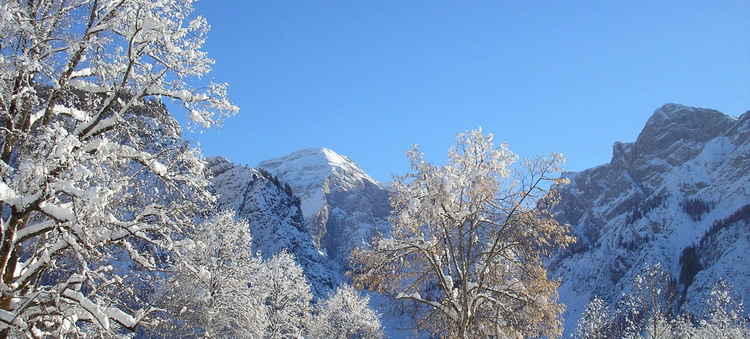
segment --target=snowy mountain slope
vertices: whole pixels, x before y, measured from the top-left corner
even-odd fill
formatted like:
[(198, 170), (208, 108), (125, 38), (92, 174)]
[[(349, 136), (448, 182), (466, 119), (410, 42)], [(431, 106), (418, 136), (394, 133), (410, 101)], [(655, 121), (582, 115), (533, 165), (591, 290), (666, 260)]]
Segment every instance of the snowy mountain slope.
[(561, 278), (560, 298), (568, 307), (565, 314), (566, 334), (570, 333), (587, 302), (595, 294), (613, 303), (631, 292), (633, 278), (645, 265), (659, 261), (669, 269), (682, 295), (674, 303), (675, 308), (701, 313), (701, 298), (719, 278), (726, 279), (747, 301), (750, 296), (750, 261), (745, 254), (750, 247), (750, 208), (742, 209), (750, 200), (750, 111), (737, 119), (713, 110), (668, 104), (656, 110), (634, 143), (615, 143), (610, 163), (577, 173), (567, 173), (572, 182), (561, 189), (562, 201), (555, 211), (561, 222), (569, 223), (579, 239), (576, 245), (552, 259), (550, 267), (551, 273)]
[(378, 183), (348, 158), (325, 148), (311, 148), (298, 151), (286, 156), (261, 162), (258, 167), (268, 171), (290, 185), (294, 194), (301, 198), (301, 207), (306, 224), (318, 248), (339, 264), (345, 267), (351, 250), (367, 241), (377, 232), (387, 232), (389, 225), (387, 220), (390, 210), (387, 191)]
[(330, 269), (327, 257), (317, 250), (307, 230), (299, 205), (299, 200), (276, 179), (251, 167), (236, 165), (221, 157), (207, 158), (207, 167), (213, 176), (211, 183), (213, 189), (217, 195), (220, 208), (234, 208), (238, 217), (248, 219), (252, 232), (254, 250), (259, 252), (266, 259), (284, 250), (294, 254), (298, 262), (302, 267), (316, 297), (325, 297), (343, 280), (339, 274)]

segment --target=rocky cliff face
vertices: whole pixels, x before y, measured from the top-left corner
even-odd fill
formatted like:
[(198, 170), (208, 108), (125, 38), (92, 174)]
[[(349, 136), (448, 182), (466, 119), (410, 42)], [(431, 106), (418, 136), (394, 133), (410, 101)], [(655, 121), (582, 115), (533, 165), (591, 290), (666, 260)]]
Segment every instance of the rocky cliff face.
[(300, 202), (282, 182), (270, 175), (250, 167), (233, 164), (223, 158), (215, 157), (207, 159), (207, 168), (213, 176), (211, 184), (217, 195), (220, 208), (231, 208), (237, 211), (237, 217), (248, 219), (253, 239), (253, 250), (261, 253), (264, 258), (268, 258), (284, 250), (293, 254), (303, 269), (316, 297), (326, 297), (343, 279), (337, 271), (331, 269), (328, 258), (317, 250), (307, 229), (300, 207)]
[(669, 268), (681, 294), (674, 302), (675, 308), (699, 313), (702, 308), (699, 301), (719, 278), (726, 279), (746, 300), (750, 295), (750, 260), (746, 254), (750, 247), (750, 183), (750, 111), (738, 119), (713, 110), (668, 104), (656, 110), (634, 143), (615, 143), (611, 163), (577, 173), (565, 174), (572, 182), (561, 189), (562, 203), (555, 209), (559, 220), (570, 224), (579, 239), (577, 244), (551, 260), (551, 273), (564, 281), (560, 289), (561, 301), (568, 305), (565, 316), (567, 329), (573, 328), (585, 305), (596, 294), (613, 303), (632, 291), (633, 279), (645, 265), (660, 262)]
[(377, 232), (387, 232), (389, 228), (388, 219), (390, 210), (387, 191), (348, 158), (326, 148), (313, 148), (298, 151), (284, 157), (263, 161), (257, 166), (266, 170), (290, 185), (294, 194), (300, 197), (302, 210), (306, 225), (319, 249), (328, 255), (334, 262), (345, 267), (351, 250), (365, 243)]
[[(348, 255), (351, 250), (367, 241), (377, 232), (389, 233), (390, 227), (388, 220), (390, 209), (387, 190), (368, 175), (349, 159), (327, 149), (315, 148), (298, 151), (284, 157), (261, 162), (257, 169), (235, 165), (222, 158), (209, 158), (207, 166), (214, 176), (212, 182), (222, 208), (234, 208), (240, 217), (249, 219), (255, 248), (267, 257), (284, 250), (293, 252), (303, 267), (317, 297), (326, 297), (332, 286), (343, 284)], [(403, 315), (388, 314), (383, 315), (384, 325), (389, 336), (395, 338), (409, 337), (413, 332), (397, 328), (414, 326), (413, 320)], [(387, 298), (373, 293), (372, 306), (382, 312), (386, 312)]]

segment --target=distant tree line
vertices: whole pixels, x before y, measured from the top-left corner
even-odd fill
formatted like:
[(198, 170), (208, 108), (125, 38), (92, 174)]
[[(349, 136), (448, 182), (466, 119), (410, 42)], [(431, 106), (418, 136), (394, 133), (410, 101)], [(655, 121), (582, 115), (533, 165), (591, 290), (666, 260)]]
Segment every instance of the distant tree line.
[[(693, 281), (695, 276), (704, 268), (701, 263), (702, 252), (707, 246), (709, 240), (720, 231), (737, 222), (750, 222), (750, 204), (746, 204), (725, 218), (716, 220), (710, 228), (706, 231), (697, 244), (690, 245), (683, 250), (679, 261), (681, 266), (680, 271), (679, 281), (683, 286), (683, 296)], [(696, 199), (691, 199), (689, 203), (683, 203), (683, 208), (688, 214), (700, 211), (706, 211), (714, 206), (713, 205)], [(686, 207), (688, 204), (691, 212), (687, 212)], [(700, 214), (696, 214), (698, 218), (700, 221)]]
[(630, 251), (634, 251), (638, 249), (641, 244), (643, 244), (656, 240), (656, 236), (652, 234), (648, 234), (643, 237), (640, 237), (636, 239), (633, 239), (629, 241), (625, 241), (621, 239), (620, 244), (621, 247), (629, 250)]
[(649, 213), (655, 208), (660, 206), (664, 206), (666, 199), (671, 195), (667, 193), (661, 193), (636, 205), (630, 215), (626, 217), (626, 225), (629, 225), (639, 220)]
[(709, 212), (713, 208), (715, 204), (707, 202), (698, 198), (694, 198), (692, 199), (688, 199), (681, 203), (681, 206), (684, 212), (691, 217), (693, 221), (699, 221), (702, 219), (702, 215)]
[(694, 243), (693, 245), (686, 247), (683, 251), (680, 257), (679, 262), (681, 266), (680, 270), (679, 281), (684, 287), (682, 293), (683, 297), (688, 288), (692, 283), (697, 273), (703, 269), (702, 265), (700, 262), (700, 254), (696, 245)]
[(750, 204), (746, 204), (730, 215), (724, 219), (716, 220), (709, 230), (704, 234), (700, 241), (701, 248), (710, 236), (715, 234), (719, 231), (734, 223), (742, 221), (746, 222), (750, 222)]
[(668, 271), (659, 263), (647, 265), (634, 277), (632, 292), (615, 304), (611, 304), (596, 296), (588, 304), (581, 317), (573, 334), (573, 338), (590, 339), (617, 338), (647, 338), (651, 339), (696, 338), (704, 339), (721, 338), (750, 338), (750, 329), (747, 318), (743, 316), (744, 304), (741, 297), (731, 286), (721, 279), (713, 286), (708, 294), (701, 302), (704, 307), (700, 313), (684, 312), (678, 315), (672, 307), (675, 295), (675, 283)]
[[(287, 196), (293, 199), (293, 202), (299, 209), (301, 204), (300, 198), (293, 194), (292, 187), (287, 183), (283, 183), (275, 176), (266, 170), (261, 168), (257, 168), (258, 172), (266, 179), (268, 180), (280, 189), (284, 191)], [(253, 180), (257, 179), (256, 175), (253, 175)]]

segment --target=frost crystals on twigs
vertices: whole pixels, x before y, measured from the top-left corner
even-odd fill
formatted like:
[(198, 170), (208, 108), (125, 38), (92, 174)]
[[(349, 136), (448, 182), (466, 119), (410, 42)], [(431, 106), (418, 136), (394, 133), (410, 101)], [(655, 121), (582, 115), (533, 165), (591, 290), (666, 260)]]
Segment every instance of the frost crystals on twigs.
[(201, 50), (208, 27), (203, 18), (190, 19), (193, 1), (109, 0), (43, 0), (35, 1), (3, 1), (0, 7), (0, 204), (2, 214), (0, 238), (0, 336), (6, 336), (12, 330), (39, 337), (76, 335), (82, 323), (104, 332), (131, 330), (152, 312), (139, 282), (148, 277), (147, 272), (162, 268), (176, 238), (192, 226), (192, 219), (212, 199), (205, 189), (207, 183), (199, 153), (181, 142), (179, 127), (158, 99), (168, 97), (182, 103), (193, 123), (209, 128), (238, 110), (227, 99), (224, 84), (191, 85), (208, 72), (213, 61)]
[(486, 135), (479, 129), (458, 135), (455, 146), (450, 149), (448, 162), (443, 166), (436, 166), (426, 162), (416, 146), (408, 154), (413, 172), (396, 179), (391, 203), (394, 210), (392, 215), (393, 231), (391, 236), (375, 240), (371, 247), (361, 248), (354, 252), (352, 260), (352, 275), (356, 286), (388, 294), (399, 300), (415, 302), (425, 311), (419, 317), (421, 326), (437, 334), (460, 338), (484, 336), (517, 337), (560, 336), (563, 306), (557, 303), (557, 282), (549, 280), (542, 259), (556, 245), (566, 246), (575, 240), (568, 233), (568, 226), (558, 224), (548, 210), (559, 199), (553, 185), (564, 182), (558, 177), (564, 160), (559, 153), (515, 164), (517, 157), (503, 144), (495, 149), (492, 134)]

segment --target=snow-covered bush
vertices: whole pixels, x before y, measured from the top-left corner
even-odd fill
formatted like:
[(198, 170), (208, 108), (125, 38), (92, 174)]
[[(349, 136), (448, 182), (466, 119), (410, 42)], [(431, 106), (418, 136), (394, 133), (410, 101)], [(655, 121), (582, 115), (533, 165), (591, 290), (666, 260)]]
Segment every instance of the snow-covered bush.
[(336, 339), (359, 338), (382, 338), (384, 334), (378, 314), (369, 307), (369, 296), (360, 296), (359, 292), (346, 283), (339, 287), (334, 294), (327, 299), (319, 302), (316, 308), (316, 313), (311, 324), (310, 334), (311, 338), (329, 338)]
[(146, 333), (150, 336), (203, 337), (207, 338), (226, 337), (251, 338), (371, 338), (382, 337), (382, 330), (378, 316), (368, 305), (369, 297), (362, 297), (348, 285), (343, 286), (328, 299), (320, 300), (313, 308), (311, 288), (293, 254), (284, 251), (264, 261), (259, 253), (252, 253), (251, 237), (247, 220), (235, 220), (235, 212), (226, 209), (205, 221), (187, 238), (176, 245), (180, 263), (154, 298), (165, 312), (159, 312), (158, 325)]
[(696, 328), (694, 338), (714, 338), (718, 339), (741, 338), (750, 338), (750, 330), (748, 319), (743, 315), (744, 307), (744, 302), (741, 296), (737, 293), (721, 278), (712, 289), (707, 298), (704, 302), (705, 308), (706, 319), (700, 321)]

